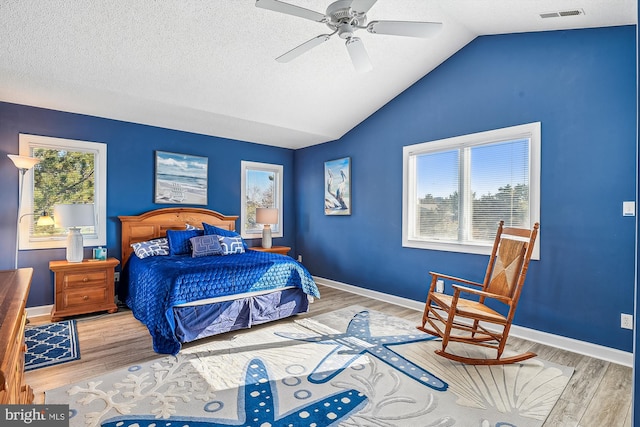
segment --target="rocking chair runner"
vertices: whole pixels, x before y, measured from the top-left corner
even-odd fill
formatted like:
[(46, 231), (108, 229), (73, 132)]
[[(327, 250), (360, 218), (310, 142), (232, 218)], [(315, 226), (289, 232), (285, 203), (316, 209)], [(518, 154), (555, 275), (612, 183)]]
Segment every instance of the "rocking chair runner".
[[(519, 228), (504, 227), (504, 221), (500, 221), (483, 284), (439, 273), (430, 272), (432, 279), (423, 314), (422, 325), (416, 328), (425, 332), (442, 338), (442, 350), (436, 350), (436, 354), (462, 363), (489, 365), (515, 363), (537, 355), (530, 352), (506, 358), (502, 356), (527, 272), (538, 231), (539, 223), (535, 224), (532, 230)], [(447, 352), (447, 345), (452, 341), (482, 346), (497, 350), (496, 359), (487, 359), (466, 357)], [(479, 289), (453, 284), (453, 296), (435, 292), (438, 279), (475, 286)], [(494, 299), (506, 305), (508, 312), (506, 317), (485, 304), (486, 299)], [(474, 300), (461, 298), (461, 293), (467, 293), (477, 296)]]

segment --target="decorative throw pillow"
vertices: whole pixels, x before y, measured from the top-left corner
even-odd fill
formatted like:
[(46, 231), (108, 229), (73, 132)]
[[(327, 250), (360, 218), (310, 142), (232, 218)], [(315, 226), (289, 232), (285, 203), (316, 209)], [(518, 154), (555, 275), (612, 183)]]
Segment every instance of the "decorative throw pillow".
[[(214, 234), (219, 236), (228, 237), (239, 237), (241, 238), (239, 234), (233, 231), (214, 226), (206, 223), (202, 223), (204, 229), (205, 235)], [(242, 239), (242, 244), (245, 250), (248, 249), (248, 245)]]
[(192, 257), (200, 257), (214, 255), (223, 255), (223, 250), (218, 239), (218, 235), (204, 235), (190, 238), (192, 249)]
[(187, 223), (185, 225), (185, 230), (196, 230), (201, 229), (197, 227)]
[(132, 244), (131, 246), (134, 250), (135, 253), (138, 258), (143, 259), (147, 257), (154, 256), (169, 255), (169, 246), (167, 238), (158, 238), (153, 240), (136, 243)]
[(238, 236), (236, 237), (218, 236), (219, 242), (222, 248), (223, 255), (237, 254), (241, 254), (245, 252), (245, 248), (244, 247), (242, 238)]
[(167, 230), (167, 236), (169, 247), (169, 254), (174, 255), (191, 254), (191, 243), (189, 240), (190, 238), (203, 235), (205, 231), (195, 229), (197, 230)]

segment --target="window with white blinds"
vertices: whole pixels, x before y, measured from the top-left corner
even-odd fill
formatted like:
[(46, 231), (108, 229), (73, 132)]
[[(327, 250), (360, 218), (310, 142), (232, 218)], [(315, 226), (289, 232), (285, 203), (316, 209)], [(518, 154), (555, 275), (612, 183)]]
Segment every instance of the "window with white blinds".
[[(475, 253), (489, 253), (494, 239), (498, 221), (503, 220), (509, 226), (529, 228), (539, 219), (540, 124), (540, 122), (413, 145), (404, 147), (403, 214), (403, 246), (419, 248)], [(539, 259), (539, 242), (535, 248), (534, 259)]]

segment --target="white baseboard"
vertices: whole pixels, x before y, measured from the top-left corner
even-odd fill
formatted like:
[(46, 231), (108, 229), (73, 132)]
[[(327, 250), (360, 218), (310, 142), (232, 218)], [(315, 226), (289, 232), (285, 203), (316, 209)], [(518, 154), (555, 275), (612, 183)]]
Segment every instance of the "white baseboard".
[[(629, 367), (633, 367), (633, 353), (594, 344), (548, 333), (514, 325), (510, 329), (510, 334), (520, 338), (599, 359)], [(332, 280), (314, 276), (314, 280), (319, 284), (349, 292), (400, 306), (422, 312), (424, 308), (424, 302), (420, 302), (408, 299), (339, 282)]]
[(48, 305), (46, 306), (42, 306), (30, 307), (26, 309), (28, 318), (34, 317), (45, 316), (49, 316), (51, 313), (53, 306), (54, 305)]
[[(633, 367), (633, 353), (594, 344), (548, 333), (514, 325), (511, 329), (511, 334), (516, 337), (584, 355), (629, 367)], [(319, 284), (393, 304), (422, 312), (425, 303), (363, 288), (332, 280), (314, 276), (314, 280)], [(27, 308), (27, 317), (49, 316), (54, 305), (47, 305)]]

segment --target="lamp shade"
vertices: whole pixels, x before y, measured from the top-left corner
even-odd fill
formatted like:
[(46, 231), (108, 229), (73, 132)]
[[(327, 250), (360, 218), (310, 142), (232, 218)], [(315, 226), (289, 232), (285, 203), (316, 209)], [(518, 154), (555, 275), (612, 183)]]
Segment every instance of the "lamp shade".
[(94, 204), (58, 204), (54, 206), (54, 217), (56, 226), (64, 228), (87, 226), (95, 226), (94, 211)]
[(55, 225), (53, 218), (49, 216), (47, 212), (42, 212), (42, 215), (40, 215), (36, 222), (37, 227), (38, 226), (46, 226)]
[(35, 165), (40, 162), (40, 159), (35, 158), (26, 156), (8, 154), (7, 156), (11, 159), (15, 166), (19, 169), (31, 169)]
[(256, 222), (260, 224), (278, 224), (278, 209), (272, 208), (256, 208)]

